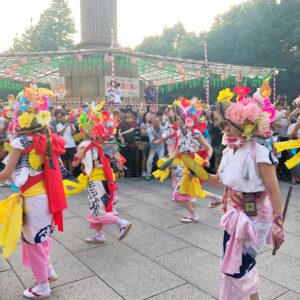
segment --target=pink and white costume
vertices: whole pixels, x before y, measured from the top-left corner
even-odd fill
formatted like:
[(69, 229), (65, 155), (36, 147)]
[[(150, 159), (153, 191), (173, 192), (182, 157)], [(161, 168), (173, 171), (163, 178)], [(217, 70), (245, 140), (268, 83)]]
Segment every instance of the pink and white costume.
[[(224, 229), (223, 252), (221, 267), (221, 271), (223, 272), (219, 300), (238, 300), (249, 299), (249, 296), (258, 292), (258, 283), (259, 279), (256, 267), (256, 256), (261, 246), (266, 242), (270, 243), (272, 224), (273, 219), (272, 214), (273, 212), (270, 200), (258, 168), (258, 163), (274, 164), (274, 160), (267, 148), (254, 142), (249, 140), (239, 149), (235, 150), (227, 148), (223, 151), (223, 155), (219, 169), (219, 176), (221, 181), (226, 188), (225, 193), (224, 215), (222, 216), (220, 224)], [(256, 203), (257, 215), (252, 217), (247, 216), (244, 211), (242, 199), (244, 193), (256, 193)]]

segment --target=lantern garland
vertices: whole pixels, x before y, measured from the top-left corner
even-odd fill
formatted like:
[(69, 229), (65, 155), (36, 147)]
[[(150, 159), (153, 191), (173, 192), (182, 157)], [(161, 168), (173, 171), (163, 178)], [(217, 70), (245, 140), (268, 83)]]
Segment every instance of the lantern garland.
[[(162, 69), (168, 77), (167, 84), (161, 84), (159, 78), (156, 83), (160, 94), (167, 93), (185, 87), (198, 88), (200, 86), (207, 89), (207, 78), (209, 78), (209, 86), (220, 88), (224, 88), (228, 86), (243, 85), (251, 87), (259, 87), (262, 83), (263, 79), (258, 77), (249, 77), (241, 72), (235, 75), (230, 75), (225, 71), (221, 74), (214, 74), (210, 69), (208, 74), (204, 68), (200, 69), (195, 69), (194, 72), (185, 70), (183, 64), (161, 61), (158, 62), (154, 60), (138, 58), (121, 55), (116, 52), (114, 59), (115, 66), (120, 69), (138, 70), (140, 74), (150, 73)], [(82, 70), (88, 71), (97, 68), (111, 68), (111, 61), (105, 58), (105, 54), (97, 55), (84, 55), (78, 54), (74, 56), (66, 56), (52, 57), (46, 56), (38, 58), (21, 58), (9, 66), (5, 66), (5, 73), (8, 78), (0, 81), (0, 88), (12, 90), (20, 90), (24, 88), (25, 83), (19, 81), (32, 81), (37, 76), (36, 73), (40, 70), (41, 64), (47, 65), (47, 70), (52, 69), (54, 71), (60, 68), (71, 71)]]

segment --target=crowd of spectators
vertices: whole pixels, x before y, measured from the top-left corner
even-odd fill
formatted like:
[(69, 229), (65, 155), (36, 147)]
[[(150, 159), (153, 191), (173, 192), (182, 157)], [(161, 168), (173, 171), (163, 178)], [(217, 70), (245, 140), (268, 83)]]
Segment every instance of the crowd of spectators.
[[(149, 180), (153, 171), (156, 167), (157, 160), (168, 154), (165, 142), (158, 144), (154, 142), (160, 140), (168, 125), (168, 119), (165, 114), (164, 107), (159, 106), (159, 111), (155, 105), (151, 106), (143, 104), (139, 106), (120, 106), (111, 102), (105, 107), (108, 111), (118, 117), (119, 121), (119, 125), (116, 133), (116, 137), (119, 142), (121, 154), (126, 158), (126, 165), (125, 176), (130, 177), (142, 177)], [(274, 153), (278, 159), (277, 174), (279, 179), (285, 181), (289, 181), (293, 184), (300, 183), (300, 167), (297, 166), (290, 170), (285, 166), (285, 161), (297, 152), (285, 151), (281, 153), (276, 153), (272, 144), (277, 141), (285, 141), (300, 137), (300, 108), (288, 104), (286, 96), (279, 95), (276, 100), (275, 104), (276, 110), (276, 119), (271, 125), (271, 135), (266, 144)], [(66, 142), (66, 152), (61, 158), (65, 166), (74, 177), (79, 174), (80, 170), (73, 170), (71, 163), (75, 155), (78, 142), (75, 137), (79, 130), (76, 120), (76, 118), (71, 118), (70, 113), (66, 105), (58, 107), (51, 108), (53, 117), (50, 124), (51, 130), (62, 136)], [(210, 172), (216, 172), (221, 159), (224, 146), (222, 142), (223, 138), (223, 134), (218, 125), (218, 116), (215, 105), (213, 105), (203, 111), (206, 123), (206, 129), (203, 134), (207, 141), (213, 148), (213, 154), (210, 161)], [(0, 161), (6, 156), (7, 152), (3, 145), (6, 137), (8, 123), (2, 118), (0, 121), (0, 132), (1, 136), (0, 151)], [(154, 102), (153, 88), (150, 84), (148, 93), (148, 97), (152, 96)], [(296, 125), (298, 132), (294, 133)]]

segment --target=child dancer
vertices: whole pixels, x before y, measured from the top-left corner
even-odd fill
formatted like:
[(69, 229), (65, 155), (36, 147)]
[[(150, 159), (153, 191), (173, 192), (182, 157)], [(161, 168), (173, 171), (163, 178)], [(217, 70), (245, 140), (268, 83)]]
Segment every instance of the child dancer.
[(63, 225), (62, 211), (67, 207), (66, 203), (58, 159), (58, 156), (64, 153), (64, 141), (55, 134), (50, 134), (50, 131), (45, 129), (51, 120), (51, 116), (48, 110), (48, 97), (41, 95), (29, 86), (24, 89), (23, 94), (14, 106), (14, 116), (10, 128), (16, 131), (17, 136), (11, 143), (11, 150), (9, 159), (5, 168), (0, 174), (0, 181), (6, 180), (12, 175), (15, 185), (20, 188), (20, 194), (15, 194), (0, 203), (0, 221), (3, 225), (0, 234), (0, 242), (3, 247), (3, 256), (8, 257), (15, 249), (20, 233), (22, 233), (22, 263), (30, 267), (35, 278), (36, 286), (25, 290), (23, 294), (26, 298), (32, 299), (37, 298), (46, 298), (50, 296), (49, 282), (58, 279), (50, 263), (51, 236), (55, 225), (62, 231)]
[[(95, 229), (95, 235), (86, 239), (87, 243), (105, 243), (105, 238), (103, 230), (102, 232), (103, 227), (109, 224), (118, 224), (118, 239), (121, 240), (127, 235), (132, 225), (126, 220), (113, 215), (112, 211), (117, 187), (115, 180), (115, 173), (123, 171), (123, 164), (122, 159), (116, 147), (107, 146), (108, 140), (112, 138), (118, 122), (108, 112), (104, 111), (100, 112), (101, 106), (95, 109), (90, 109), (87, 113), (83, 112), (79, 119), (79, 125), (82, 133), (85, 137), (84, 141), (79, 144), (77, 152), (73, 161), (73, 166), (75, 167), (81, 164), (83, 173), (78, 177), (79, 183), (64, 181), (66, 191), (66, 195), (71, 195), (80, 192), (86, 188), (88, 193), (89, 207), (88, 223), (92, 229)], [(74, 190), (68, 190), (68, 186), (75, 188)]]
[[(161, 170), (171, 164), (172, 181), (174, 189), (172, 196), (173, 200), (182, 202), (190, 214), (181, 220), (184, 223), (199, 222), (199, 217), (193, 205), (196, 196), (202, 198), (207, 197), (213, 199), (213, 201), (220, 201), (221, 197), (202, 190), (199, 178), (206, 178), (206, 173), (202, 166), (209, 166), (209, 160), (212, 154), (212, 149), (203, 136), (200, 131), (201, 115), (201, 102), (196, 99), (188, 100), (183, 98), (179, 101), (175, 101), (172, 108), (170, 108), (168, 113), (171, 126), (165, 132), (163, 136), (157, 143), (161, 143), (167, 141), (169, 153), (171, 159), (164, 163), (165, 160), (158, 163)], [(165, 179), (167, 175), (159, 170), (152, 174), (157, 178)], [(197, 153), (201, 150), (207, 151), (207, 157), (203, 160)]]
[(284, 239), (281, 199), (280, 191), (274, 165), (276, 160), (267, 148), (255, 142), (253, 137), (264, 136), (269, 132), (271, 114), (265, 111), (265, 107), (251, 98), (246, 98), (247, 93), (251, 92), (249, 87), (236, 87), (235, 92), (239, 94), (239, 99), (236, 103), (230, 102), (232, 95), (229, 100), (222, 99), (218, 105), (218, 111), (221, 119), (220, 126), (224, 130), (227, 147), (223, 152), (223, 156), (219, 168), (218, 175), (210, 175), (209, 183), (219, 187), (225, 186), (223, 213), (220, 225), (224, 228), (223, 249), (223, 255), (221, 264), (222, 280), (219, 299), (224, 300), (230, 299), (235, 300), (245, 299), (258, 300), (259, 296), (258, 292), (259, 278), (256, 266), (256, 256), (261, 246), (273, 236), (274, 248), (279, 248)]

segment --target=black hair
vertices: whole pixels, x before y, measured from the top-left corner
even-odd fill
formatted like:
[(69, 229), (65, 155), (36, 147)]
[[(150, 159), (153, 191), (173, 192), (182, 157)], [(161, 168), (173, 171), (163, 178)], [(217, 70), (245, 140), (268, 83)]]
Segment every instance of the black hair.
[(126, 107), (124, 112), (127, 113), (127, 112), (131, 112), (133, 115), (133, 110), (131, 108), (127, 107)]
[(157, 113), (157, 116), (163, 116), (164, 114), (165, 113), (161, 110), (160, 109)]
[(143, 123), (146, 123), (146, 115), (151, 112), (145, 112), (142, 119), (143, 119)]

